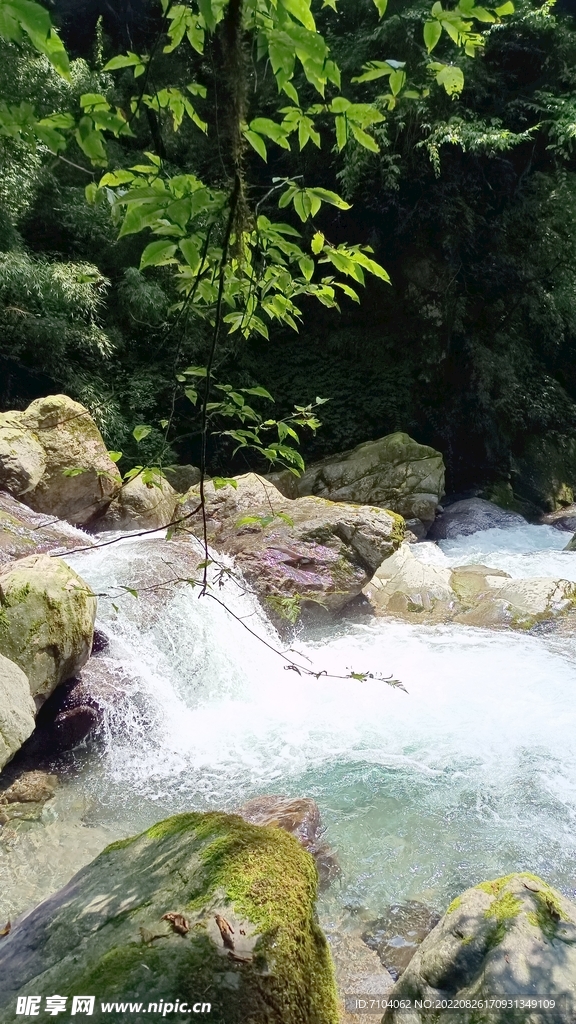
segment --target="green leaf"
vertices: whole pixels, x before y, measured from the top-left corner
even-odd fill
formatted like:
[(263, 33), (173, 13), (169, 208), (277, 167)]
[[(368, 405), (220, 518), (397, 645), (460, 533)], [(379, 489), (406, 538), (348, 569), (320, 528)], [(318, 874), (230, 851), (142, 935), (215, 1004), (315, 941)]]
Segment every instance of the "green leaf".
[(257, 386), (249, 388), (243, 388), (242, 390), (244, 393), (258, 396), (263, 397), (273, 402), (274, 402), (274, 398), (272, 396), (264, 387), (260, 386)]
[(511, 0), (507, 0), (507, 2), (500, 6), (495, 8), (495, 12), (499, 17), (514, 13), (515, 9), (514, 5)]
[(151, 243), (145, 248), (141, 258), (139, 269), (142, 270), (149, 266), (161, 266), (176, 262), (173, 258), (177, 248), (176, 245), (168, 241), (160, 240)]
[(215, 489), (216, 490), (223, 489), (224, 487), (229, 486), (234, 487), (232, 488), (237, 489), (238, 483), (236, 479), (230, 478), (215, 477), (211, 479)]
[(265, 143), (261, 136), (249, 129), (244, 129), (242, 134), (251, 146), (266, 163), (267, 161), (267, 151)]
[(311, 249), (314, 255), (318, 255), (322, 250), (324, 246), (325, 240), (324, 235), (320, 232), (316, 232), (312, 239), (311, 245)]
[(118, 451), (108, 451), (108, 455), (112, 462), (117, 463), (123, 457), (123, 453)]
[(310, 4), (309, 0), (281, 0), (282, 5), (286, 11), (299, 21), (307, 29), (311, 32), (316, 32), (316, 27), (314, 19), (310, 9)]
[(71, 478), (81, 475), (90, 471), (86, 468), (80, 467), (70, 467), (66, 468), (62, 471), (62, 475), (66, 477)]
[(308, 257), (304, 256), (298, 260), (299, 267), (306, 281), (310, 282), (314, 273), (315, 265), (313, 260)]
[(344, 200), (337, 194), (329, 190), (322, 188), (315, 188), (307, 190), (310, 194), (315, 196), (323, 201), (343, 210), (348, 210), (352, 208), (351, 205)]
[(464, 84), (464, 76), (461, 68), (451, 65), (446, 65), (437, 74), (436, 79), (438, 83), (443, 86), (448, 95), (456, 95), (462, 91)]
[(425, 44), (429, 53), (435, 48), (441, 36), (442, 30), (441, 23), (437, 20), (432, 21), (428, 21), (425, 23), (423, 32)]
[(380, 17), (383, 17), (387, 7), (387, 0), (373, 0), (374, 3), (378, 11)]
[(151, 433), (151, 427), (147, 425), (137, 425), (134, 429), (132, 433), (134, 438), (138, 443), (145, 438)]

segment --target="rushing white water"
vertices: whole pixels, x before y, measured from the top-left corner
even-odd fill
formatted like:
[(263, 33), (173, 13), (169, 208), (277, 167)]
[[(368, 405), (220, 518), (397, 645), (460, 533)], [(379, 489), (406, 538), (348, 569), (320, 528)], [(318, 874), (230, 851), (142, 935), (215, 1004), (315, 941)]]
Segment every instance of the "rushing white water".
[[(334, 919), (347, 910), (377, 915), (389, 902), (417, 898), (442, 910), (457, 892), (481, 879), (520, 869), (533, 870), (572, 896), (576, 847), (576, 672), (574, 639), (561, 631), (529, 635), (454, 626), (426, 627), (372, 619), (361, 623), (343, 622), (298, 636), (293, 648), (316, 669), (342, 676), (348, 669), (389, 673), (402, 680), (408, 694), (380, 682), (298, 676), (218, 604), (189, 587), (149, 593), (145, 588), (170, 575), (178, 548), (156, 540), (131, 540), (68, 559), (97, 592), (116, 596), (100, 598), (100, 619), (112, 639), (109, 655), (124, 669), (124, 694), (110, 714), (100, 751), (76, 756), (61, 800), (65, 811), (72, 794), (79, 808), (75, 867), (93, 856), (95, 837), (130, 834), (167, 815), (185, 809), (232, 808), (259, 792), (314, 796), (320, 805), (329, 841), (338, 852), (343, 874), (325, 901), (324, 912)], [(561, 551), (569, 536), (551, 528), (526, 526), (513, 530), (493, 530), (443, 544), (443, 550), (422, 547), (422, 556), (457, 564), (474, 561), (502, 568), (516, 576), (549, 575), (576, 580), (576, 554)], [(230, 580), (218, 594), (245, 624), (273, 645), (283, 647), (251, 596)], [(118, 590), (121, 585), (141, 589), (139, 599)]]

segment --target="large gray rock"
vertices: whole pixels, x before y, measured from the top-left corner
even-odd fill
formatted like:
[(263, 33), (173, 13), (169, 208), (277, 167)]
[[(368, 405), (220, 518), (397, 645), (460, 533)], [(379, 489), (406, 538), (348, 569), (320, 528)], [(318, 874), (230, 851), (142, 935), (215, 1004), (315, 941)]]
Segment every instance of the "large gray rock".
[[(466, 891), (453, 902), (440, 922), (424, 940), (405, 971), (390, 993), (390, 1000), (412, 999), (412, 1009), (389, 1009), (383, 1017), (383, 1024), (419, 1024), (430, 1019), (430, 1010), (414, 1008), (414, 1000), (501, 1000), (526, 998), (555, 1000), (555, 1005), (532, 1014), (528, 1009), (518, 1010), (512, 1015), (509, 1008), (484, 1006), (476, 1018), (487, 1024), (498, 1024), (510, 1021), (572, 1024), (576, 991), (576, 906), (541, 879), (525, 872), (481, 884)], [(450, 1018), (459, 1024), (471, 1019), (470, 1010), (450, 1012)]]
[(158, 474), (152, 482), (144, 482), (141, 476), (135, 477), (122, 487), (118, 495), (110, 505), (104, 517), (100, 519), (96, 525), (97, 530), (121, 530), (126, 531), (162, 529), (173, 521), (175, 509), (177, 508), (177, 493), (168, 481)]
[(505, 510), (491, 502), (476, 497), (459, 501), (448, 506), (436, 519), (428, 532), (428, 538), (434, 540), (453, 539), (459, 536), (466, 536), (476, 532), (496, 528), (503, 529), (512, 528), (525, 524), (526, 520), (518, 513)]
[(201, 477), (201, 473), (200, 469), (190, 464), (169, 466), (164, 468), (164, 474), (170, 484), (178, 494), (184, 494), (192, 487), (199, 483)]
[(149, 1003), (188, 1003), (190, 1010), (199, 1002), (211, 1003), (210, 1022), (223, 1024), (338, 1024), (337, 998), (329, 950), (316, 918), (317, 875), (312, 858), (282, 829), (250, 825), (235, 815), (190, 813), (166, 819), (135, 838), (114, 843), (57, 893), (13, 924), (10, 933), (0, 941), (0, 1016), (3, 1024), (18, 1024), (16, 997), (66, 995), (81, 994), (94, 994), (98, 1000), (139, 1001), (145, 1009), (130, 1013), (132, 1024), (147, 1024)]
[(12, 661), (0, 654), (0, 770), (10, 760), (33, 731), (35, 723), (35, 705), (30, 692), (29, 682), (23, 671)]
[(121, 486), (120, 472), (109, 457), (101, 434), (86, 408), (64, 395), (54, 395), (34, 401), (24, 412), (8, 412), (0, 418), (0, 487), (23, 501), (37, 512), (46, 513), (76, 525), (85, 525), (103, 512)]
[(527, 629), (539, 622), (555, 619), (572, 611), (576, 601), (576, 582), (547, 578), (513, 579), (501, 570), (477, 564), (454, 567), (426, 563), (417, 558), (411, 545), (404, 544), (392, 555), (385, 559), (363, 591), (376, 615), (393, 617), (415, 622), (435, 623), (452, 621), (475, 626)]
[(18, 665), (28, 678), (31, 693), (38, 705), (62, 682), (72, 676), (88, 659), (91, 648), (97, 604), (96, 598), (86, 583), (60, 559), (41, 554), (20, 559), (0, 572), (0, 652)]
[(92, 542), (84, 533), (65, 522), (52, 522), (49, 517), (35, 512), (6, 492), (0, 492), (0, 567), (9, 564), (16, 559), (30, 555), (48, 552), (59, 553), (80, 547), (91, 546)]
[(328, 458), (308, 468), (299, 479), (288, 473), (275, 474), (272, 478), (286, 495), (294, 498), (313, 494), (337, 502), (350, 502), (386, 508), (398, 513), (406, 520), (418, 520), (426, 524), (432, 523), (438, 503), (444, 492), (445, 469), (442, 454), (429, 447), (418, 443), (404, 433), (399, 432), (360, 445), (352, 450)]
[[(304, 605), (320, 607), (329, 612), (338, 612), (361, 592), (375, 570), (400, 544), (404, 535), (404, 523), (400, 516), (380, 508), (339, 503), (312, 496), (291, 500), (284, 497), (268, 479), (251, 474), (236, 478), (236, 486), (228, 485), (218, 490), (211, 481), (205, 487), (205, 498), (208, 538), (214, 548), (234, 556), (237, 564), (269, 611), (274, 613), (285, 599), (295, 599)], [(199, 490), (193, 487), (180, 508), (178, 515), (189, 518), (182, 523), (182, 530), (202, 539), (202, 520), (199, 514)]]

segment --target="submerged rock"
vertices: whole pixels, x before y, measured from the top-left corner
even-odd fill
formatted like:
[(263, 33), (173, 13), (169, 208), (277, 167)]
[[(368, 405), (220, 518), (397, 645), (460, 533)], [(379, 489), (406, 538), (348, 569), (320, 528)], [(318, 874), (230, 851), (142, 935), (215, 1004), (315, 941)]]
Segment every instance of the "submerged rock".
[(28, 678), (31, 693), (38, 705), (62, 682), (69, 678), (87, 661), (91, 649), (97, 601), (88, 585), (60, 559), (41, 554), (20, 559), (0, 572), (0, 653), (17, 664)]
[(453, 539), (459, 536), (467, 536), (477, 532), (494, 528), (503, 529), (514, 528), (527, 523), (523, 516), (516, 512), (506, 510), (491, 502), (481, 498), (476, 497), (461, 500), (449, 505), (436, 519), (428, 532), (428, 538), (434, 540)]
[(235, 815), (190, 813), (166, 819), (139, 836), (112, 844), (60, 891), (14, 923), (9, 934), (0, 941), (0, 1008), (3, 1024), (17, 1024), (16, 995), (97, 994), (97, 1000), (139, 1001), (147, 1011), (130, 1015), (135, 1024), (146, 1024), (149, 1002), (211, 1003), (210, 1020), (216, 1024), (338, 1024), (338, 1010), (333, 968), (327, 943), (315, 919), (316, 873), (312, 859), (283, 829), (252, 826)]
[(438, 503), (444, 492), (445, 469), (442, 454), (429, 447), (418, 443), (404, 433), (398, 432), (373, 441), (367, 442), (349, 451), (329, 457), (309, 467), (299, 479), (288, 473), (274, 474), (272, 478), (287, 496), (294, 498), (313, 494), (337, 502), (349, 502), (386, 508), (399, 514), (406, 520), (415, 522), (413, 532), (420, 534), (424, 532), (419, 524), (432, 524)]
[(172, 522), (177, 504), (177, 493), (166, 479), (158, 475), (154, 483), (144, 483), (140, 476), (134, 478), (122, 487), (118, 495), (110, 505), (106, 513), (95, 525), (98, 531), (109, 530), (148, 530), (160, 529)]
[(0, 491), (0, 568), (19, 558), (30, 555), (48, 552), (57, 553), (84, 546), (89, 546), (93, 543), (86, 535), (64, 522), (53, 522), (45, 515), (35, 512), (6, 492)]
[(32, 733), (35, 725), (35, 705), (31, 695), (29, 682), (27, 677), (20, 667), (0, 653), (0, 770), (8, 763)]
[(52, 395), (35, 401), (23, 412), (7, 412), (0, 417), (0, 486), (38, 512), (52, 515), (76, 525), (85, 525), (102, 513), (120, 488), (121, 478), (117, 467), (109, 457), (100, 432), (86, 408), (64, 395)]
[(296, 838), (299, 842), (315, 859), (321, 887), (326, 888), (341, 873), (336, 854), (322, 839), (323, 832), (319, 808), (315, 801), (309, 798), (288, 798), (279, 796), (265, 795), (248, 801), (237, 812), (244, 820), (255, 824), (282, 828)]
[[(338, 612), (360, 593), (376, 569), (400, 544), (404, 535), (404, 524), (401, 517), (380, 508), (332, 502), (318, 497), (287, 499), (266, 479), (251, 473), (236, 479), (236, 487), (229, 485), (217, 490), (211, 482), (205, 486), (208, 539), (216, 549), (233, 555), (239, 568), (272, 614), (285, 600), (295, 598), (306, 606), (314, 605), (330, 612)], [(196, 488), (189, 491), (180, 515), (190, 517), (181, 530), (202, 537), (202, 522), (197, 513), (200, 494)]]
[(41, 817), (44, 806), (54, 795), (59, 781), (56, 776), (47, 772), (38, 770), (26, 771), (19, 770), (13, 779), (10, 769), (3, 777), (0, 786), (0, 824), (17, 819), (36, 820)]
[(403, 904), (396, 904), (389, 907), (381, 918), (367, 924), (362, 938), (369, 948), (377, 953), (381, 962), (387, 969), (395, 981), (404, 972), (422, 941), (436, 925), (441, 916), (418, 901), (411, 900)]
[[(537, 999), (555, 1000), (555, 1006), (532, 1013), (528, 1009), (515, 1009), (513, 1020), (523, 1022), (542, 1021), (569, 1024), (573, 1021), (573, 1003), (576, 998), (576, 906), (541, 879), (525, 872), (483, 883), (466, 891), (453, 902), (440, 922), (424, 940), (405, 971), (390, 993), (390, 1000), (410, 1000)], [(386, 1023), (418, 1024), (429, 1019), (429, 1010), (389, 1009), (382, 1020)], [(487, 1024), (502, 1024), (512, 1019), (509, 1008), (485, 1006), (477, 1017)], [(470, 1020), (470, 1010), (450, 1012), (450, 1017), (459, 1024)]]
[(412, 547), (404, 543), (400, 549), (384, 561), (363, 591), (376, 615), (391, 616), (409, 621), (437, 623), (450, 621), (477, 626), (528, 629), (537, 623), (553, 619), (572, 611), (576, 603), (576, 583), (548, 578), (514, 579), (501, 570), (477, 564), (455, 567), (426, 563), (415, 557)]

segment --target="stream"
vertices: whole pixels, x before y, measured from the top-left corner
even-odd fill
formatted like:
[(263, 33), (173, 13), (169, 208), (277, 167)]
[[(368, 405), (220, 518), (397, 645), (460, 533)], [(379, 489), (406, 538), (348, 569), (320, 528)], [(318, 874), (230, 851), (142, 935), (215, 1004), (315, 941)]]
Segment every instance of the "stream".
[[(420, 626), (383, 619), (344, 620), (299, 632), (292, 646), (295, 658), (317, 670), (341, 675), (350, 670), (391, 674), (402, 681), (408, 694), (381, 681), (306, 677), (285, 669), (282, 660), (252, 633), (285, 650), (253, 596), (231, 579), (215, 592), (238, 618), (191, 587), (145, 591), (173, 570), (179, 548), (154, 537), (125, 540), (105, 548), (68, 557), (68, 561), (99, 594), (99, 623), (111, 640), (106, 662), (117, 681), (120, 697), (110, 708), (100, 741), (58, 758), (65, 779), (41, 820), (5, 828), (0, 847), (0, 922), (29, 908), (61, 885), (112, 840), (141, 830), (156, 821), (183, 810), (233, 809), (252, 796), (265, 793), (314, 797), (320, 807), (328, 843), (336, 850), (343, 874), (321, 898), (320, 914), (327, 926), (380, 915), (389, 904), (415, 898), (442, 912), (457, 893), (480, 880), (520, 870), (533, 871), (573, 898), (576, 890), (576, 640), (569, 629), (542, 627), (529, 633), (485, 630), (461, 626)], [(487, 531), (436, 546), (417, 545), (419, 558), (458, 565), (479, 561), (515, 576), (551, 576), (576, 580), (576, 554), (561, 551), (570, 536), (549, 526)], [(120, 587), (141, 589), (137, 599)]]

